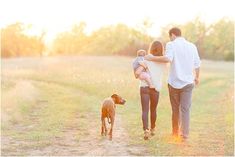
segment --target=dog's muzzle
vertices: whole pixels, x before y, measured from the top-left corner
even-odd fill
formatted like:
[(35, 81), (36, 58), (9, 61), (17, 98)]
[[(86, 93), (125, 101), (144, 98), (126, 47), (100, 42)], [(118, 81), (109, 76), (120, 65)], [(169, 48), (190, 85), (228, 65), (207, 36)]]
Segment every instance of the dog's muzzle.
[(122, 100), (121, 103), (122, 104), (124, 105), (126, 101), (127, 100)]

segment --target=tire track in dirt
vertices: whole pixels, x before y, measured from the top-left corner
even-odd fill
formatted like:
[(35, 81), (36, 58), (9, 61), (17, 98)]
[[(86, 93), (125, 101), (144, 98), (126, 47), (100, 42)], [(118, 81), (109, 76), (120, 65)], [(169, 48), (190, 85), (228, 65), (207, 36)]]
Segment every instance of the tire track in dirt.
[[(21, 97), (20, 98), (30, 102), (31, 103), (29, 115), (24, 115), (23, 118), (29, 120), (27, 121), (31, 121), (31, 123), (27, 125), (22, 123), (21, 124), (22, 116), (18, 115), (19, 113), (17, 114), (18, 122), (10, 124), (3, 132), (1, 135), (1, 151), (2, 155), (23, 155), (26, 153), (24, 149), (29, 147), (35, 145), (35, 141), (22, 140), (13, 136), (6, 135), (8, 131), (15, 131), (15, 134), (19, 135), (23, 135), (26, 132), (30, 131), (38, 124), (39, 116), (40, 111), (43, 109), (47, 102), (47, 101), (39, 99), (39, 92), (37, 88), (33, 85), (31, 81), (22, 80), (18, 81), (17, 81), (15, 86), (11, 89), (5, 93), (5, 98), (3, 102), (3, 108), (5, 105), (6, 109), (5, 113), (3, 111), (1, 112), (9, 116), (7, 112), (8, 107), (15, 110), (17, 105), (17, 101), (13, 98), (17, 97)], [(3, 123), (8, 122), (6, 121), (2, 121)], [(6, 117), (2, 117), (0, 118), (4, 118)]]

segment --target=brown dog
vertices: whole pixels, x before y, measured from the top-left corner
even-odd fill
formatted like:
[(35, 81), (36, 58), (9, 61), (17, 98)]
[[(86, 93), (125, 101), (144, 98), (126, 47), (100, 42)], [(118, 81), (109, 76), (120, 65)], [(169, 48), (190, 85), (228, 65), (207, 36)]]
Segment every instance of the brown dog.
[(106, 137), (107, 133), (107, 130), (106, 125), (105, 118), (107, 118), (109, 123), (111, 123), (111, 128), (109, 133), (110, 139), (111, 141), (112, 139), (112, 135), (113, 127), (114, 123), (115, 115), (116, 104), (119, 104), (124, 105), (126, 101), (123, 98), (116, 94), (113, 94), (111, 97), (104, 99), (102, 106), (101, 115), (101, 123), (102, 121), (101, 129), (101, 133), (102, 137), (104, 134)]

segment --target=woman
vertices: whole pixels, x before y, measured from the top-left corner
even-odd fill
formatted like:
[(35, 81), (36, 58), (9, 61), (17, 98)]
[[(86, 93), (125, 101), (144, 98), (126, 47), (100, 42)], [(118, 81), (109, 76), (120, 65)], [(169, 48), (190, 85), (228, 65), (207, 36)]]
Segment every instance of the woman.
[[(164, 63), (160, 63), (148, 61), (145, 60), (144, 63), (146, 66), (148, 73), (149, 73), (154, 86), (154, 88), (149, 88), (149, 87), (145, 81), (141, 80), (140, 83), (140, 93), (142, 109), (142, 118), (144, 134), (144, 138), (146, 141), (149, 137), (150, 132), (152, 136), (155, 134), (155, 126), (157, 114), (157, 107), (159, 98), (159, 94), (162, 84), (162, 77), (166, 64)], [(149, 54), (153, 55), (154, 56), (163, 56), (163, 47), (160, 41), (154, 41), (150, 46), (149, 50)], [(150, 130), (149, 132), (148, 122), (148, 118), (149, 108), (150, 110)]]

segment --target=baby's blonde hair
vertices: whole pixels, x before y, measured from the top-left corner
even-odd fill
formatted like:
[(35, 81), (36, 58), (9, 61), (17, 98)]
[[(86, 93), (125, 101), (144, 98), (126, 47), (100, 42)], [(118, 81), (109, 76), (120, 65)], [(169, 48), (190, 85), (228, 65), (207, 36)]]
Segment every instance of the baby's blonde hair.
[(147, 52), (145, 50), (141, 49), (137, 51), (137, 56), (145, 56)]

